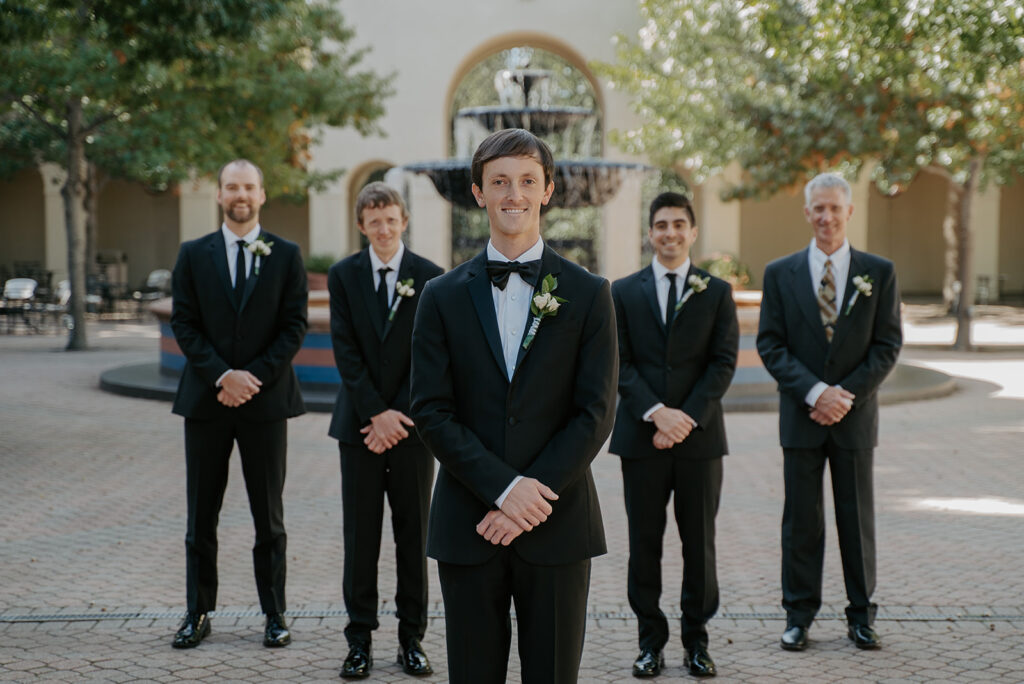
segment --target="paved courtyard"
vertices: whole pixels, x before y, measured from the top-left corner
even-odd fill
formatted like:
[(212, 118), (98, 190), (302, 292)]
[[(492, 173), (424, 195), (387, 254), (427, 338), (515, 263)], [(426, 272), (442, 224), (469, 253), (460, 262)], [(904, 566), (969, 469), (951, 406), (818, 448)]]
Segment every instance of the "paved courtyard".
[[(197, 649), (177, 652), (169, 644), (184, 607), (184, 467), (181, 423), (167, 403), (114, 396), (97, 389), (98, 373), (110, 367), (155, 359), (158, 332), (151, 322), (92, 325), (92, 352), (63, 353), (63, 337), (0, 334), (0, 681), (173, 681), (202, 678), (218, 681), (336, 681), (345, 651), (339, 468), (335, 442), (327, 437), (328, 415), (310, 414), (291, 421), (285, 507), (289, 538), (288, 599), (295, 643), (285, 649), (265, 650), (251, 566), (252, 529), (237, 457), (220, 521), (220, 598), (211, 636)], [(885, 649), (861, 653), (847, 640), (842, 615), (845, 600), (834, 527), (829, 520), (823, 611), (811, 631), (811, 646), (803, 653), (782, 652), (776, 643), (785, 623), (779, 604), (779, 523), (782, 505), (781, 457), (774, 413), (727, 413), (730, 447), (718, 531), (722, 608), (709, 627), (720, 682), (1024, 681), (1024, 352), (1011, 350), (956, 355), (927, 346), (941, 340), (941, 321), (923, 322), (907, 334), (922, 345), (905, 349), (902, 360), (955, 373), (960, 390), (946, 398), (884, 407), (875, 470), (878, 529), (878, 627)], [(608, 555), (595, 559), (581, 682), (631, 682), (629, 667), (636, 652), (636, 626), (625, 596), (627, 543), (618, 459), (602, 453), (594, 464), (610, 547)], [(386, 543), (381, 560), (382, 625), (374, 640), (376, 665), (370, 682), (410, 682), (395, 663), (394, 558)], [(424, 644), (437, 673), (425, 681), (446, 682), (443, 610), (432, 561), (432, 618)], [(680, 546), (671, 527), (666, 536), (664, 610), (678, 617)], [(687, 681), (676, 621), (661, 682)], [(991, 322), (997, 342), (1024, 345), (1024, 329)], [(515, 654), (509, 680), (519, 681)]]

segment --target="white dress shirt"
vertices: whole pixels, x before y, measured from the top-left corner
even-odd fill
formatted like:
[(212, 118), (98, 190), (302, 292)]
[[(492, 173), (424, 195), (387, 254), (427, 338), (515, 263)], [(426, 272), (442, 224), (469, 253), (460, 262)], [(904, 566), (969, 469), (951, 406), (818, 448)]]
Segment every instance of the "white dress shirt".
[[(238, 251), (241, 247), (236, 243), (239, 239), (244, 240), (247, 246), (253, 243), (261, 232), (261, 228), (258, 224), (244, 236), (240, 237), (230, 230), (225, 223), (222, 223), (221, 230), (225, 243), (230, 282), (234, 285), (236, 281), (236, 262)], [(243, 253), (247, 275), (251, 274), (253, 269), (253, 260), (256, 256), (247, 248)], [(220, 387), (224, 378), (234, 369), (230, 369), (222, 374), (215, 383), (215, 387)]]
[[(827, 255), (817, 247), (816, 241), (812, 238), (808, 252), (809, 269), (811, 276), (811, 287), (816, 302), (818, 295), (825, 269), (826, 261), (831, 260), (835, 286), (835, 297), (838, 315), (843, 315), (842, 303), (850, 267), (850, 245), (847, 239), (832, 255)], [(808, 405), (813, 407), (820, 396), (829, 387), (825, 382), (820, 381), (811, 388), (804, 400)]]
[[(507, 375), (510, 381), (514, 374), (516, 362), (525, 327), (530, 324), (530, 306), (535, 286), (525, 282), (518, 273), (511, 273), (504, 291), (492, 283), (491, 288)], [(542, 257), (544, 247), (543, 240), (539, 238), (535, 244), (514, 260), (520, 263), (537, 260)], [(489, 240), (487, 247), (487, 260), (508, 262), (513, 260), (500, 253)], [(521, 475), (516, 477), (494, 503), (500, 508), (512, 488), (522, 479)], [(542, 279), (545, 274), (541, 273), (538, 277)]]
[[(665, 315), (669, 293), (670, 285), (668, 274), (672, 273), (676, 274), (676, 292), (677, 302), (682, 296), (688, 286), (686, 280), (691, 264), (690, 257), (686, 259), (682, 265), (674, 269), (669, 269), (665, 266), (655, 257), (652, 261), (652, 269), (655, 280), (655, 287), (659, 310), (663, 324), (665, 320)], [(662, 402), (658, 402), (646, 411), (643, 416), (643, 420), (647, 422), (653, 422), (652, 416), (654, 412), (665, 406)]]
[(376, 291), (379, 285), (380, 276), (379, 269), (386, 267), (392, 268), (386, 275), (385, 279), (387, 290), (388, 302), (393, 303), (395, 289), (397, 285), (398, 275), (398, 270), (405, 250), (404, 243), (400, 241), (398, 248), (390, 260), (386, 263), (382, 261), (371, 246), (369, 250), (371, 265), (373, 290)]

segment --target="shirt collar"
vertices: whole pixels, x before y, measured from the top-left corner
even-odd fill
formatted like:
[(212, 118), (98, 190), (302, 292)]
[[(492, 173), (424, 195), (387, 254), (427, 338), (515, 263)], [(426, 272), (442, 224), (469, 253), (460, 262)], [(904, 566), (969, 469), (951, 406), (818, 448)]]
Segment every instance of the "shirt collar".
[[(542, 257), (544, 249), (543, 238), (538, 238), (537, 242), (531, 247), (514, 260), (520, 263), (537, 260)], [(506, 262), (513, 261), (500, 253), (489, 239), (487, 247), (487, 257), (489, 260)]]
[(247, 244), (250, 244), (256, 240), (261, 231), (261, 227), (258, 222), (250, 231), (240, 238), (227, 227), (225, 223), (222, 222), (221, 231), (227, 245), (232, 246), (240, 239), (244, 240)]
[(848, 262), (850, 253), (850, 245), (848, 239), (845, 239), (841, 246), (831, 255), (827, 255), (818, 248), (816, 241), (812, 238), (810, 244), (810, 255), (811, 263), (815, 268), (816, 272), (822, 270), (826, 261), (830, 260), (836, 265)]
[(691, 262), (689, 256), (680, 266), (675, 269), (670, 270), (659, 261), (656, 255), (652, 260), (652, 269), (656, 280), (665, 277), (669, 272), (674, 273), (684, 280), (690, 270)]
[(405, 250), (404, 242), (400, 241), (398, 248), (390, 260), (386, 263), (382, 261), (371, 246), (367, 248), (370, 256), (372, 271), (377, 272), (384, 267), (388, 267), (397, 273)]

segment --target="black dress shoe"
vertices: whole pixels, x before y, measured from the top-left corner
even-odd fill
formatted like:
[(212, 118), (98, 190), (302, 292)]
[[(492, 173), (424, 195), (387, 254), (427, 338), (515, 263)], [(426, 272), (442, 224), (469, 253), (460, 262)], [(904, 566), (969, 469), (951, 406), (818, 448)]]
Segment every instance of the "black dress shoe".
[(873, 650), (881, 648), (881, 640), (871, 626), (858, 624), (850, 624), (848, 633), (849, 637), (859, 649)]
[(172, 646), (176, 648), (192, 648), (197, 646), (210, 632), (210, 622), (206, 613), (197, 613), (189, 612), (176, 633)]
[(784, 650), (797, 651), (802, 651), (806, 649), (808, 644), (808, 629), (800, 626), (793, 626), (787, 628), (783, 634), (780, 641), (781, 646)]
[(661, 650), (652, 648), (642, 648), (640, 653), (633, 664), (632, 672), (633, 676), (641, 678), (654, 677), (660, 674), (661, 670), (664, 666), (664, 657)]
[(365, 678), (369, 676), (373, 663), (369, 644), (354, 643), (350, 645), (350, 649), (341, 669), (340, 674), (341, 678)]
[(690, 674), (697, 677), (711, 677), (717, 675), (717, 669), (705, 646), (698, 644), (686, 649), (686, 661)]
[(273, 613), (275, 614), (267, 614), (263, 644), (267, 647), (281, 647), (286, 646), (291, 643), (291, 635), (284, 618), (281, 614)]
[(415, 676), (422, 676), (429, 675), (433, 673), (429, 660), (424, 652), (418, 639), (411, 639), (404, 648), (400, 645), (397, 659), (403, 670), (407, 674)]

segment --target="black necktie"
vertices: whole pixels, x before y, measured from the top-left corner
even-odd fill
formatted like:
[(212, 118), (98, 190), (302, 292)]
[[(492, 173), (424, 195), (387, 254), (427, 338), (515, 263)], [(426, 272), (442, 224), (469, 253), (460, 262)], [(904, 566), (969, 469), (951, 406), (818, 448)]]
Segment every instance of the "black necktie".
[(236, 304), (240, 305), (245, 288), (246, 280), (246, 268), (244, 251), (246, 248), (246, 242), (240, 239), (236, 241), (237, 249), (235, 270), (236, 274), (234, 288), (234, 293)]
[(666, 275), (669, 280), (669, 288), (666, 302), (665, 317), (666, 328), (670, 328), (673, 321), (677, 299), (676, 280), (677, 274), (669, 272)]
[(528, 284), (535, 286), (540, 270), (540, 259), (526, 262), (508, 261), (510, 262), (489, 260), (487, 264), (487, 272), (491, 282), (501, 290), (505, 289), (511, 273), (516, 272)]
[(393, 269), (386, 266), (378, 269), (379, 277), (379, 281), (376, 293), (379, 309), (382, 311), (385, 322), (389, 312), (388, 289), (386, 281), (386, 274)]

